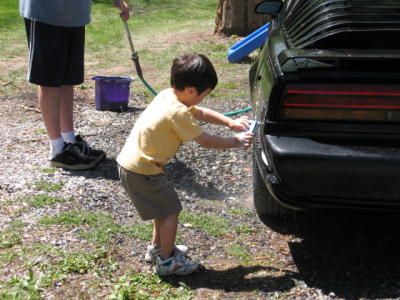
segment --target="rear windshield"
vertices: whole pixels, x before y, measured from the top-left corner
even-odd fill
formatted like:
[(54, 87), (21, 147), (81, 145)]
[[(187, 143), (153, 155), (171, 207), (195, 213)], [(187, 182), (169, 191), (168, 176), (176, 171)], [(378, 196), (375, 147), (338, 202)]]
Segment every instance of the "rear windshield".
[(400, 33), (400, 0), (382, 0), (378, 1), (370, 0), (290, 0), (285, 3), (284, 19), (283, 23), (289, 44), (294, 48), (311, 48), (334, 49), (342, 48), (365, 49), (400, 49), (400, 40), (398, 37)]

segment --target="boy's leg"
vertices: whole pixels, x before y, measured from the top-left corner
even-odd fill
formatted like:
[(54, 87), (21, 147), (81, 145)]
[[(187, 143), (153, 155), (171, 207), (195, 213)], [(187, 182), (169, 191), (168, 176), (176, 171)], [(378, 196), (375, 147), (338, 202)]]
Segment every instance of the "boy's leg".
[(153, 222), (153, 229), (152, 242), (152, 246), (156, 248), (160, 248), (161, 247), (160, 234), (160, 223), (159, 219), (154, 219)]
[(49, 139), (57, 139), (61, 137), (60, 120), (60, 87), (53, 87), (39, 86), (38, 93), (39, 102), (43, 120), (45, 126), (48, 133)]
[(61, 132), (69, 132), (74, 131), (73, 116), (73, 86), (71, 85), (63, 85), (60, 89), (60, 126)]
[[(159, 238), (161, 249), (160, 255), (163, 260), (169, 258), (172, 254), (174, 250), (177, 230), (179, 213), (171, 215), (165, 217), (154, 220), (156, 231), (159, 230), (158, 238)], [(155, 238), (153, 235), (153, 242), (157, 238), (157, 234)]]

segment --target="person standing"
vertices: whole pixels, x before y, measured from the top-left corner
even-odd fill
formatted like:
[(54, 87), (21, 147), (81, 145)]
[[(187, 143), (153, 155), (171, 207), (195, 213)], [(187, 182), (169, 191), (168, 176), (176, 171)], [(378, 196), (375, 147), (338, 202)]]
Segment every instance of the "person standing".
[[(78, 170), (90, 169), (107, 156), (104, 151), (91, 148), (81, 136), (75, 134), (74, 128), (73, 109), (74, 86), (84, 82), (84, 59), (85, 25), (90, 24), (91, 0), (19, 0), (20, 15), (24, 18), (29, 50), (29, 64), (27, 76), (27, 81), (38, 86), (38, 98), (42, 116), (50, 141), (50, 153), (49, 158), (51, 165), (65, 169)], [(129, 7), (123, 0), (113, 0), (113, 4), (121, 10), (120, 16), (125, 22), (129, 17)]]

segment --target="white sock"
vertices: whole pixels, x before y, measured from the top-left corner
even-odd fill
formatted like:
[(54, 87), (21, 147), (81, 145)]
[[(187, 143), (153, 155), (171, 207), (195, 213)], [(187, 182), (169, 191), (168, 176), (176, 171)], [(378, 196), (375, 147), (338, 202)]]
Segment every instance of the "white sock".
[(76, 143), (75, 134), (75, 132), (73, 131), (69, 131), (67, 132), (61, 132), (61, 134), (63, 138), (66, 143), (72, 143), (70, 144)]
[(50, 159), (54, 158), (54, 157), (62, 152), (64, 145), (64, 139), (61, 137), (57, 139), (50, 139)]

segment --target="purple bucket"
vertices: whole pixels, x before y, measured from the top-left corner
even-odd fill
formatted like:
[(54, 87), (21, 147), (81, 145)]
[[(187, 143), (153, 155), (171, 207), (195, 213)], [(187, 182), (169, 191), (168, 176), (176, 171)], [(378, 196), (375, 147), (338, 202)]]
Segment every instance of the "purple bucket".
[(96, 76), (91, 78), (95, 81), (95, 92), (96, 110), (102, 110), (123, 111), (128, 108), (128, 104), (130, 92), (130, 84), (133, 79), (128, 77), (116, 77), (100, 76)]

